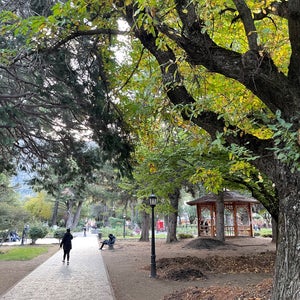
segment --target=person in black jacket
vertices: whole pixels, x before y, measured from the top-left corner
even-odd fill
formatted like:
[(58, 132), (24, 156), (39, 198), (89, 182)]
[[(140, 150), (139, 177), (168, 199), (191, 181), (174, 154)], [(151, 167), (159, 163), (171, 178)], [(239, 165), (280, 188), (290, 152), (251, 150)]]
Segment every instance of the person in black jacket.
[(60, 244), (60, 248), (64, 247), (63, 248), (63, 252), (64, 250), (63, 257), (63, 263), (65, 262), (65, 258), (67, 258), (67, 264), (69, 264), (70, 252), (72, 248), (72, 242), (71, 242), (73, 238), (72, 234), (70, 233), (70, 229), (67, 229), (66, 233), (64, 235), (62, 240)]
[(103, 250), (102, 249), (104, 245), (112, 246), (115, 242), (116, 238), (113, 234), (109, 234), (108, 238), (109, 238), (108, 240), (104, 240), (102, 243), (101, 248), (100, 246), (99, 250)]

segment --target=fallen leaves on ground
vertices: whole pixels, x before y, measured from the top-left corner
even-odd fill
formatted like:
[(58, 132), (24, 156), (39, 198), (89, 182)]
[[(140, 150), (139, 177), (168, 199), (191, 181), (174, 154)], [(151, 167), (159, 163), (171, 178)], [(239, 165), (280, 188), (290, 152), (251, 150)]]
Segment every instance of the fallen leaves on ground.
[[(253, 273), (272, 273), (274, 268), (275, 256), (275, 252), (268, 251), (253, 255), (231, 256), (212, 256), (208, 258), (203, 258), (188, 256), (184, 257), (166, 258), (159, 259), (157, 262), (157, 273), (160, 279), (180, 281), (185, 281), (206, 279), (211, 274), (221, 273), (226, 274)], [(265, 279), (259, 285), (245, 287), (235, 286), (214, 286), (206, 288), (191, 287), (171, 294), (164, 297), (163, 300), (253, 300), (266, 300), (270, 298), (272, 287), (272, 279)], [(211, 241), (197, 241), (191, 246), (196, 247), (209, 246), (221, 247), (222, 243), (213, 245)]]
[(272, 286), (272, 279), (266, 279), (259, 284), (255, 286), (249, 287), (247, 289), (239, 287), (232, 286), (228, 287), (214, 287), (202, 288), (192, 287), (181, 291), (177, 291), (171, 294), (164, 297), (163, 300), (225, 300), (266, 300), (270, 299)]

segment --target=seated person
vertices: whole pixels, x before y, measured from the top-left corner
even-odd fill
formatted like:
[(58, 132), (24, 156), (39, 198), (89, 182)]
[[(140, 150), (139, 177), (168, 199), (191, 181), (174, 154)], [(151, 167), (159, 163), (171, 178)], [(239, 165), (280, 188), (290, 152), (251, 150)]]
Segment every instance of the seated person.
[(109, 234), (108, 237), (109, 239), (108, 240), (104, 240), (102, 243), (101, 248), (100, 246), (99, 250), (103, 250), (102, 249), (104, 245), (112, 246), (115, 242), (116, 238), (113, 234)]

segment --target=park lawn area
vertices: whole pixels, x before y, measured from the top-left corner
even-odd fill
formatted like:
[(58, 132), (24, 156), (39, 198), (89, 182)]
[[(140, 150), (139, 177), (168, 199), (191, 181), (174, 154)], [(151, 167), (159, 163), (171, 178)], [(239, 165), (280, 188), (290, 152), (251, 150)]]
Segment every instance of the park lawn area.
[(36, 246), (26, 245), (26, 246), (2, 247), (0, 249), (0, 261), (21, 261), (30, 260), (44, 253), (48, 253), (49, 246)]

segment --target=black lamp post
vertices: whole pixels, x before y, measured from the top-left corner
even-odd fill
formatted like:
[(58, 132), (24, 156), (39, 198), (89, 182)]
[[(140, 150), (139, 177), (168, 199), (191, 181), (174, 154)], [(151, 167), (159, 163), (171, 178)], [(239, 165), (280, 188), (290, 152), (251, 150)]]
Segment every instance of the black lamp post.
[(156, 205), (157, 201), (157, 197), (152, 193), (149, 197), (149, 203), (152, 209), (152, 230), (151, 249), (151, 273), (150, 277), (155, 278), (156, 276), (156, 263), (155, 246), (155, 233), (154, 222), (155, 224), (154, 215), (154, 208)]

